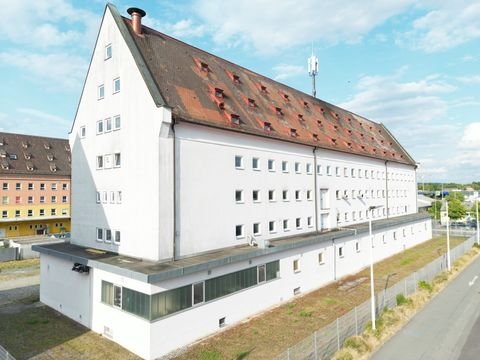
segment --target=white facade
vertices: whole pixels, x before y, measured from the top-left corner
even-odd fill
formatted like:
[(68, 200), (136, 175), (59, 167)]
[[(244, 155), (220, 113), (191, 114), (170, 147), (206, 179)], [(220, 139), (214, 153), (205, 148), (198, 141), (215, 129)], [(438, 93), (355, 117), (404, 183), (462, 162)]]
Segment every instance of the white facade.
[[(232, 325), (248, 317), (296, 297), (295, 292), (302, 294), (327, 284), (335, 280), (359, 271), (369, 264), (369, 243), (368, 232), (357, 237), (353, 236), (320, 243), (265, 256), (254, 258), (252, 262), (246, 261), (219, 267), (208, 271), (203, 271), (153, 284), (148, 284), (93, 267), (87, 276), (70, 271), (72, 262), (41, 254), (42, 270), (41, 301), (97, 332), (104, 335), (145, 359), (154, 359), (217, 331), (219, 327), (219, 319), (224, 318), (226, 325)], [(101, 286), (102, 280), (146, 294), (154, 294), (234, 272), (245, 268), (270, 262), (279, 259), (280, 269), (278, 278), (211, 301), (202, 303), (154, 321), (150, 321), (129, 313), (113, 306), (101, 303)], [(431, 238), (431, 222), (427, 220), (419, 220), (411, 223), (374, 232), (374, 260), (379, 261), (418, 244)], [(71, 298), (72, 290), (68, 288), (68, 284), (81, 284), (75, 291), (75, 302)], [(44, 287), (53, 271), (55, 271), (56, 280)], [(294, 260), (298, 260), (298, 270), (294, 270)], [(319, 253), (323, 254), (320, 262)]]
[[(156, 105), (125, 37), (109, 4), (106, 9), (70, 138), (72, 153), (72, 245), (110, 251), (134, 258), (159, 262), (159, 268), (165, 263), (221, 249), (232, 249), (263, 240), (280, 240), (289, 237), (293, 243), (301, 239), (294, 236), (326, 234), (334, 228), (348, 229), (357, 224), (416, 213), (416, 190), (415, 167), (369, 157), (325, 149), (172, 120), (171, 108)], [(294, 297), (364, 268), (369, 262), (368, 235), (361, 233), (357, 236), (340, 235), (327, 241), (317, 239), (307, 245), (275, 251), (181, 276), (172, 276), (167, 280), (152, 284), (122, 273), (119, 266), (82, 259), (90, 268), (89, 275), (71, 272), (74, 257), (41, 250), (41, 301), (146, 359), (153, 359), (218, 330), (220, 321), (230, 325)], [(122, 294), (131, 290), (151, 300), (154, 296), (185, 287), (200, 283), (205, 290), (207, 280), (257, 267), (278, 261), (279, 271), (274, 278), (257, 284), (209, 301), (192, 302), (189, 307), (152, 320), (124, 311)], [(375, 230), (375, 262), (431, 238), (430, 220), (412, 217), (409, 222), (400, 220), (389, 228)]]

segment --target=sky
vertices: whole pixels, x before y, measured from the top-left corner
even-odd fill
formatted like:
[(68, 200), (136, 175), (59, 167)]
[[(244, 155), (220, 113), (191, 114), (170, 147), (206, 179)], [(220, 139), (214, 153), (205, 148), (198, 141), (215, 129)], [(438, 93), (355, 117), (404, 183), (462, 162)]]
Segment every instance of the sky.
[[(114, 1), (121, 14), (127, 16), (126, 9), (133, 6), (143, 8), (147, 13), (144, 24), (307, 93), (311, 93), (311, 80), (307, 72), (307, 59), (313, 51), (319, 59), (319, 71), (317, 79), (317, 97), (378, 122), (383, 122), (418, 163), (418, 182), (463, 182), (480, 181), (480, 20), (480, 2), (476, 0), (371, 0), (367, 2), (351, 0), (189, 0), (182, 1), (152, 0)], [(66, 138), (73, 120), (106, 2), (98, 0), (87, 1), (65, 0), (0, 0), (2, 15), (0, 26), (0, 131)]]

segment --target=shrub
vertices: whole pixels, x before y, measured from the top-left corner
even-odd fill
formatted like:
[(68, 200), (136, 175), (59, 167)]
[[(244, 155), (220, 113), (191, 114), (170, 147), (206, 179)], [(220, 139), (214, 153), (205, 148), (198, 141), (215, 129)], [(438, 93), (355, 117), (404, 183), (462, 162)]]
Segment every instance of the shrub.
[(418, 282), (418, 285), (419, 289), (424, 290), (430, 293), (432, 292), (432, 288), (431, 284), (424, 280), (422, 280)]
[(311, 317), (313, 313), (313, 311), (310, 311), (302, 310), (299, 312), (299, 316), (304, 317)]
[(336, 360), (353, 360), (353, 356), (348, 350), (342, 349), (338, 352), (337, 352), (333, 359)]
[(200, 360), (219, 360), (221, 359), (221, 355), (220, 353), (216, 351), (205, 350), (200, 353)]
[(401, 305), (411, 304), (412, 300), (404, 296), (405, 295), (401, 293), (396, 295), (396, 300), (397, 306), (403, 306)]
[(347, 338), (344, 343), (344, 347), (346, 348), (350, 348), (355, 350), (360, 354), (366, 353), (366, 352), (370, 351), (370, 347), (368, 344), (362, 337), (358, 336), (352, 336), (354, 337)]

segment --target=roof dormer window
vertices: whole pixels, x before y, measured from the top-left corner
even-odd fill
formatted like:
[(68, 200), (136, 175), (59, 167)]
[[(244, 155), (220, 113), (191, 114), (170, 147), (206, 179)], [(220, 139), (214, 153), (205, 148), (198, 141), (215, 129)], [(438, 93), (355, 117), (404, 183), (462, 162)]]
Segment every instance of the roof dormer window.
[(247, 101), (249, 107), (256, 107), (256, 104), (254, 99), (250, 98), (248, 98)]
[(276, 115), (280, 115), (279, 116), (283, 115), (282, 109), (279, 107), (275, 107), (275, 109)]
[(263, 126), (265, 131), (271, 131), (272, 129), (271, 123), (269, 122), (265, 122), (267, 121), (263, 122)]
[(231, 113), (230, 115), (230, 119), (232, 123), (232, 124), (239, 125), (240, 125), (240, 116), (237, 114)]
[(214, 89), (215, 97), (222, 98), (224, 98), (224, 90), (220, 88), (216, 87)]
[(31, 158), (31, 153), (24, 153), (24, 156), (26, 160), (30, 160)]
[(314, 133), (312, 135), (314, 141), (318, 141), (319, 137), (318, 138), (318, 134)]
[(44, 144), (44, 148), (47, 150), (51, 149), (51, 147), (49, 143), (45, 142)]
[(2, 162), (1, 167), (3, 170), (8, 170), (9, 168), (9, 164), (7, 163), (3, 163)]
[(298, 120), (300, 121), (304, 121), (305, 120), (303, 114), (298, 114)]
[(32, 163), (27, 163), (26, 166), (27, 170), (30, 171), (34, 171), (34, 167)]
[(24, 148), (28, 148), (29, 145), (27, 141), (22, 141), (22, 147)]
[(293, 137), (297, 137), (298, 135), (297, 130), (294, 128), (290, 128), (290, 135)]
[(54, 158), (53, 154), (47, 154), (47, 160), (51, 162), (52, 160), (53, 162)]
[(57, 168), (55, 164), (51, 164), (50, 166), (50, 170), (53, 172), (56, 172), (57, 170)]

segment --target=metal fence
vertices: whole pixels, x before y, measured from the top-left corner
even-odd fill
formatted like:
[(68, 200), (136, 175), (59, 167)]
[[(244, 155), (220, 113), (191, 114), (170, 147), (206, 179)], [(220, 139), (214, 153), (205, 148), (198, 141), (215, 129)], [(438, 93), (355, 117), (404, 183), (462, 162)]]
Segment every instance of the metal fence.
[(4, 348), (0, 345), (0, 360), (15, 360), (15, 358)]
[[(340, 349), (346, 339), (352, 336), (361, 334), (371, 319), (370, 308), (370, 299), (363, 303), (326, 326), (318, 330), (286, 351), (275, 358), (277, 360), (295, 360), (306, 359), (311, 360), (326, 359), (330, 359), (336, 351)], [(408, 296), (416, 292), (418, 282), (422, 280), (430, 282), (441, 272), (447, 269), (447, 259), (445, 254), (390, 287), (376, 293), (376, 312), (377, 316), (386, 308), (391, 308), (396, 306), (396, 298), (399, 293)], [(475, 236), (473, 236), (451, 250), (451, 260), (452, 264), (457, 259), (471, 249), (475, 241)]]

